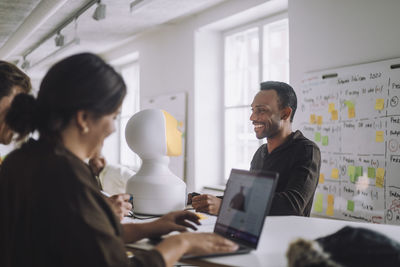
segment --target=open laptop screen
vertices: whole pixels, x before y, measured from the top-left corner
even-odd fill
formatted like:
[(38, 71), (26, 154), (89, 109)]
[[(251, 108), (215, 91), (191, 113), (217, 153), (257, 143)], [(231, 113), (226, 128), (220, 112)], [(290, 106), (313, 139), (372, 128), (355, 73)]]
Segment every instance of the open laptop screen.
[(270, 206), (277, 182), (278, 174), (271, 172), (258, 173), (234, 169), (231, 172), (226, 188), (220, 210), (215, 227), (214, 232), (247, 247), (256, 248), (260, 237), (266, 216), (269, 211)]

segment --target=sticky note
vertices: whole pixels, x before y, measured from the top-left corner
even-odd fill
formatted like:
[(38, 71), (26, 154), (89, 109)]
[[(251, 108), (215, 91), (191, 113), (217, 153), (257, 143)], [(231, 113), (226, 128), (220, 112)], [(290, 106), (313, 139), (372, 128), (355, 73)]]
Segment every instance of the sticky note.
[(321, 116), (317, 116), (317, 123), (318, 125), (322, 125), (323, 121), (323, 117)]
[(350, 200), (348, 200), (347, 205), (347, 210), (350, 211), (354, 212), (354, 201)]
[(206, 219), (207, 217), (207, 216), (201, 213), (196, 213), (196, 215), (199, 219), (200, 220)]
[(323, 194), (321, 193), (317, 193), (315, 198), (314, 205), (314, 211), (316, 212), (320, 212), (320, 214), (323, 210)]
[(356, 179), (355, 170), (355, 166), (351, 165), (350, 164), (347, 168), (347, 173), (349, 177), (351, 182), (354, 183), (355, 183)]
[(329, 103), (328, 113), (329, 112), (330, 113), (335, 110), (335, 104), (333, 103)]
[(358, 177), (363, 176), (363, 167), (361, 166), (356, 166), (355, 169), (355, 175)]
[(315, 124), (316, 122), (316, 115), (315, 114), (311, 114), (310, 117), (310, 124)]
[(328, 206), (332, 205), (333, 207), (334, 203), (334, 195), (332, 194), (328, 194), (327, 197), (327, 202)]
[(320, 142), (321, 140), (321, 133), (320, 132), (316, 132), (315, 135), (315, 140), (316, 142)]
[(331, 114), (331, 119), (334, 120), (338, 120), (338, 111), (337, 110), (333, 110)]
[(368, 177), (371, 178), (375, 178), (376, 177), (375, 168), (371, 167), (368, 167)]
[(327, 206), (326, 215), (330, 216), (333, 216), (334, 214), (334, 206), (333, 205), (329, 205)]
[(375, 108), (375, 110), (382, 110), (384, 109), (385, 101), (384, 99), (380, 98), (378, 99), (376, 99)]
[(322, 144), (323, 146), (327, 146), (328, 144), (328, 136), (322, 136)]
[(339, 170), (337, 168), (333, 168), (331, 172), (331, 177), (335, 179), (338, 179), (339, 177)]
[(376, 186), (379, 187), (383, 188), (384, 182), (384, 178), (385, 170), (382, 168), (377, 168), (376, 173)]
[(354, 108), (354, 103), (352, 101), (347, 100), (346, 99), (345, 104), (348, 108)]
[(355, 116), (355, 108), (353, 107), (349, 107), (348, 110), (348, 118), (354, 118)]
[(319, 180), (319, 184), (323, 184), (324, 182), (324, 174), (322, 173), (320, 173)]
[(376, 142), (383, 142), (384, 140), (384, 132), (382, 131), (376, 131)]

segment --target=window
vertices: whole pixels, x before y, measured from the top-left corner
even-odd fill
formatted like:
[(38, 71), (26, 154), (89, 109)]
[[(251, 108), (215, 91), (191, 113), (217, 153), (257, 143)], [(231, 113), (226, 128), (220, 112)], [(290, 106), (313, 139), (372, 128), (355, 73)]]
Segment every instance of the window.
[(224, 177), (228, 178), (231, 168), (249, 169), (251, 160), (254, 153), (263, 141), (256, 139), (252, 125), (249, 120), (251, 113), (250, 105), (254, 96), (259, 90), (259, 85), (261, 81), (270, 80), (275, 80), (289, 82), (288, 31), (288, 19), (283, 19), (269, 23), (261, 22), (251, 26), (246, 29), (230, 34), (225, 35), (224, 52), (224, 119), (225, 123), (224, 134), (225, 145), (224, 150)]
[(121, 115), (119, 121), (119, 158), (120, 164), (131, 167), (136, 170), (140, 165), (140, 159), (128, 146), (126, 142), (125, 135), (125, 128), (128, 121), (132, 115), (139, 111), (139, 66), (137, 61), (133, 63), (122, 67), (121, 68), (121, 74), (127, 86), (127, 94), (123, 103), (121, 111)]

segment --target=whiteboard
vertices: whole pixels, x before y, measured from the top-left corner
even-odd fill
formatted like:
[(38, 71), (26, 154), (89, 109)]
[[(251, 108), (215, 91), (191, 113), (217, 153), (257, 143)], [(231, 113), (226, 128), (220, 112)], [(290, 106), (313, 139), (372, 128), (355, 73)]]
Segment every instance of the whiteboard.
[(307, 137), (317, 143), (321, 151), (322, 163), (318, 186), (314, 198), (312, 215), (331, 217), (349, 220), (400, 225), (400, 67), (400, 58), (315, 72), (307, 74), (301, 82), (297, 91), (298, 103), (297, 126)]
[(178, 122), (178, 128), (182, 133), (182, 155), (175, 157), (170, 157), (169, 167), (172, 172), (180, 178), (186, 181), (186, 170), (185, 166), (186, 158), (186, 141), (186, 129), (187, 99), (185, 91), (180, 93), (161, 95), (156, 96), (152, 97), (144, 98), (141, 104), (141, 109), (161, 109), (166, 111), (172, 115)]

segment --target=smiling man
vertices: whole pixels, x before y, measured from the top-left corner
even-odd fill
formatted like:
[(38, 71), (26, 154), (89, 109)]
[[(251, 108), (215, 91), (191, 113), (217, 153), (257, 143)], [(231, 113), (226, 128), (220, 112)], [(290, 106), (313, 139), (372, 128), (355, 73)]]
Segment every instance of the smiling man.
[[(313, 198), (318, 181), (320, 166), (320, 151), (316, 144), (304, 137), (300, 131), (292, 132), (292, 122), (297, 106), (297, 97), (292, 87), (286, 83), (280, 82), (269, 81), (261, 83), (261, 89), (256, 95), (251, 105), (252, 111), (250, 118), (254, 126), (254, 130), (258, 139), (266, 138), (267, 143), (262, 145), (256, 152), (253, 157), (250, 170), (257, 171), (273, 171), (279, 173), (279, 178), (269, 215), (287, 215), (310, 216)], [(211, 195), (205, 194), (192, 198), (192, 204), (196, 211), (207, 212), (211, 214), (218, 214), (219, 208), (221, 203), (221, 199)]]

